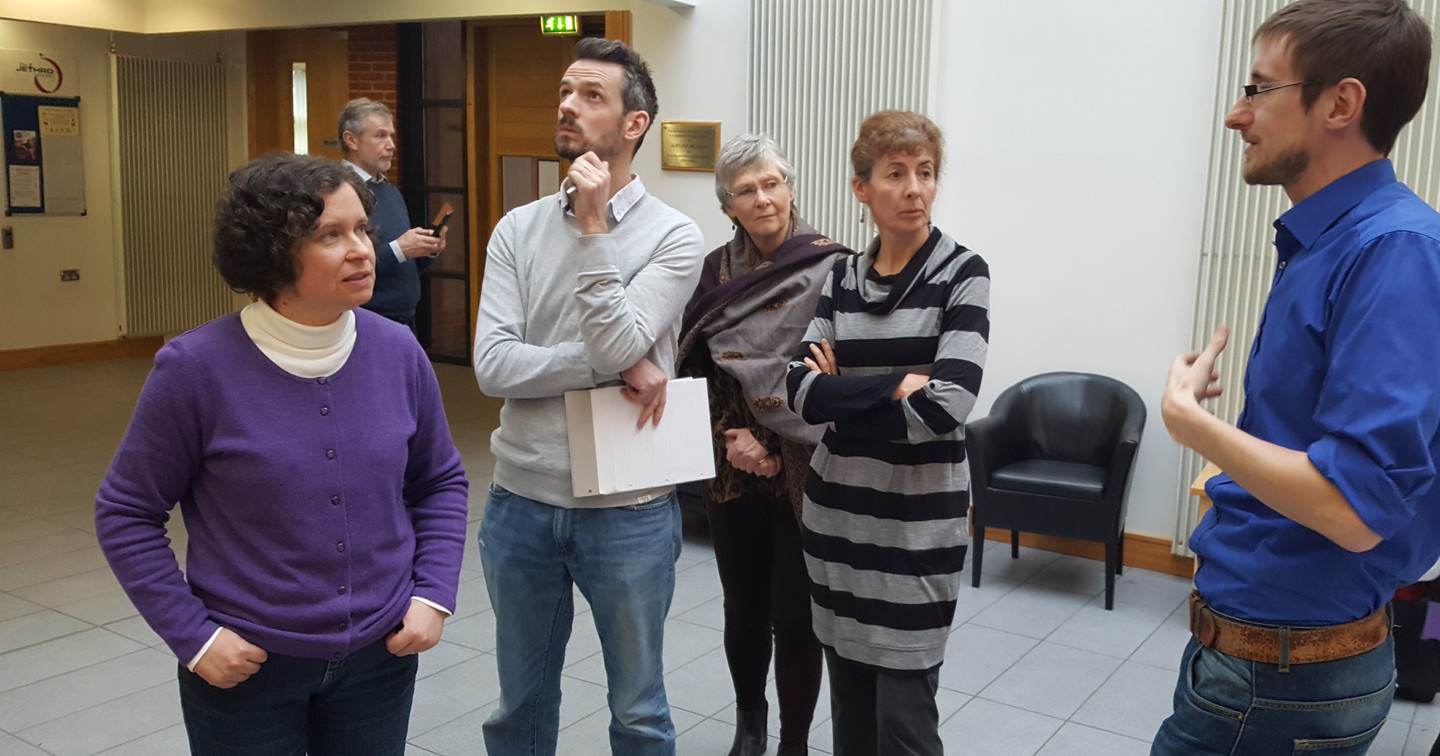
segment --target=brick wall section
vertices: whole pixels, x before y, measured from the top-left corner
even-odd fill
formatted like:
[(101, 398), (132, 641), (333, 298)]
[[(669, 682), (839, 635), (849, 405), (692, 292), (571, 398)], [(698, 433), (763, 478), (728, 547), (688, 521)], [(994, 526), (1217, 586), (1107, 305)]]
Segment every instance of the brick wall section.
[[(397, 34), (395, 25), (346, 26), (348, 34), (349, 80), (349, 98), (367, 97), (387, 105), (393, 111), (397, 109)], [(400, 161), (404, 150), (404, 134), (397, 141), (396, 156), (386, 177), (398, 185)]]

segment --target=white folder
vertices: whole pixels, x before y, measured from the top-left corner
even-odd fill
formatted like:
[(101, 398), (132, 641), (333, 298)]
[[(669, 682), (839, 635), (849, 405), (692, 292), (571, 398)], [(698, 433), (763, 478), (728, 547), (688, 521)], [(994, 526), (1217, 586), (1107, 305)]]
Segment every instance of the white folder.
[(714, 477), (714, 456), (707, 384), (704, 378), (681, 378), (668, 381), (666, 405), (658, 427), (649, 421), (641, 428), (635, 428), (643, 406), (624, 399), (619, 386), (565, 392), (565, 400), (574, 495), (578, 497), (648, 489)]

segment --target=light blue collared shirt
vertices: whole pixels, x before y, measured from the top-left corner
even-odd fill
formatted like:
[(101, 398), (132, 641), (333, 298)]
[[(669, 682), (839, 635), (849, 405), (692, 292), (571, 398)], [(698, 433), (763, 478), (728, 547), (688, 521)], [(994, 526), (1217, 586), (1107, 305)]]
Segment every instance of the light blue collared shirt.
[[(631, 174), (631, 181), (611, 197), (607, 204), (608, 216), (618, 223), (623, 220), (626, 213), (645, 195), (646, 191), (642, 181), (638, 176)], [(574, 213), (565, 190), (568, 180), (568, 176), (561, 184), (560, 190), (555, 197), (567, 215), (573, 217)]]

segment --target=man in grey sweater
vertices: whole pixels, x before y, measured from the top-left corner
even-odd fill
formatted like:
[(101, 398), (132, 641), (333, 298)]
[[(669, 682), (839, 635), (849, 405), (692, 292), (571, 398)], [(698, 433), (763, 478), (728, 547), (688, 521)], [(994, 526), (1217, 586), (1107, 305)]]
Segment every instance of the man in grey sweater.
[(482, 730), (489, 754), (555, 754), (559, 719), (561, 670), (574, 612), (572, 584), (588, 601), (601, 643), (609, 690), (611, 749), (616, 754), (673, 754), (675, 734), (662, 679), (663, 624), (671, 602), (680, 543), (680, 514), (673, 488), (577, 498), (572, 493), (563, 392), (622, 381), (626, 398), (642, 405), (641, 422), (660, 422), (683, 307), (696, 285), (704, 252), (702, 235), (694, 222), (650, 195), (629, 169), (657, 109), (648, 66), (624, 44), (585, 38), (561, 81), (555, 148), (560, 157), (573, 161), (560, 192), (507, 213), (494, 230), (489, 245), (474, 347), (474, 366), (481, 391), (505, 400), (491, 446), (497, 462), (479, 536), (479, 549), (496, 622), (500, 701)]

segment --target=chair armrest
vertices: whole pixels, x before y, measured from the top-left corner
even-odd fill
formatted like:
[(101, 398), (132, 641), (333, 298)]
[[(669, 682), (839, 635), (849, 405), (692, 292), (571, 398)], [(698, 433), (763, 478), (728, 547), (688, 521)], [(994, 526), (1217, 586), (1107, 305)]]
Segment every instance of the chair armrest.
[(1010, 438), (1004, 418), (993, 414), (966, 424), (965, 446), (968, 460), (972, 473), (972, 484), (988, 484), (990, 474), (996, 469), (1017, 460), (1018, 456), (1016, 446)]
[(1103, 498), (1113, 498), (1123, 504), (1126, 491), (1133, 476), (1134, 461), (1138, 451), (1139, 438), (1126, 438), (1119, 444), (1107, 470)]

